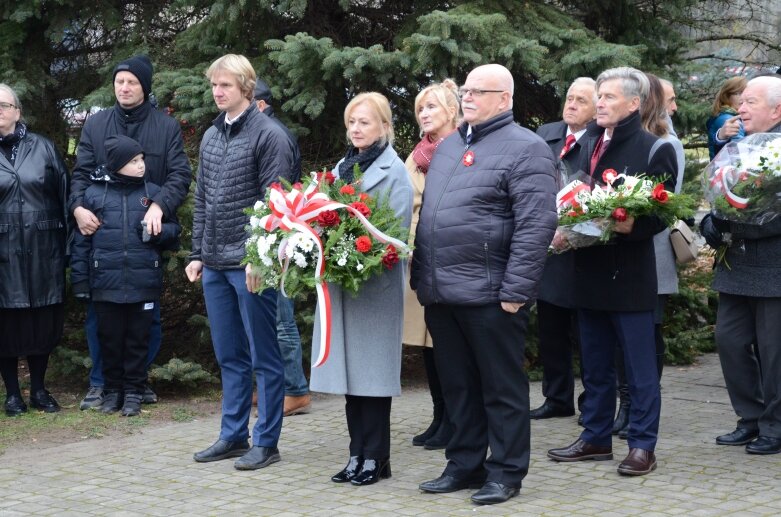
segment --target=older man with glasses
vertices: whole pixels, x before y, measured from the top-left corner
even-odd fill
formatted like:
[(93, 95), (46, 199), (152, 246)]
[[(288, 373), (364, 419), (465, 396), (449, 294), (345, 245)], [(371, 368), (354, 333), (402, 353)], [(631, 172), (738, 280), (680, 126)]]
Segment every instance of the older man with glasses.
[[(443, 493), (483, 486), (471, 499), (478, 504), (501, 503), (517, 495), (528, 469), (530, 449), (529, 384), (523, 368), (528, 309), (534, 300), (556, 223), (555, 196), (555, 160), (547, 144), (534, 133), (514, 123), (512, 110), (514, 85), (511, 73), (499, 64), (479, 66), (470, 73), (460, 91), (464, 123), (440, 144), (427, 172), (426, 189), (416, 235), (411, 284), (425, 310), (425, 320), (434, 341), (435, 362), (440, 373), (444, 399), (455, 429), (446, 449), (447, 465), (441, 477), (419, 485), (423, 492)], [(491, 455), (485, 459), (490, 445)]]

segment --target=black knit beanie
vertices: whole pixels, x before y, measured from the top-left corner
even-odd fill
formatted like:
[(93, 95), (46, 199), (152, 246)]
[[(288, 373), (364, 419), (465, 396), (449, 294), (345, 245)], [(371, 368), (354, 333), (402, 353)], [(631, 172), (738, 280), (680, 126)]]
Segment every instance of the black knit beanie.
[(254, 92), (254, 100), (264, 100), (267, 104), (271, 104), (273, 97), (270, 89), (267, 83), (261, 79), (257, 77)]
[(138, 55), (130, 58), (119, 63), (115, 68), (113, 73), (112, 82), (118, 72), (125, 71), (132, 73), (138, 80), (141, 85), (146, 101), (151, 93), (153, 70), (153, 66), (149, 58), (144, 55)]
[(116, 173), (134, 158), (137, 154), (144, 154), (143, 150), (140, 144), (131, 138), (124, 135), (115, 135), (107, 138), (105, 142), (107, 161), (106, 165), (110, 172)]

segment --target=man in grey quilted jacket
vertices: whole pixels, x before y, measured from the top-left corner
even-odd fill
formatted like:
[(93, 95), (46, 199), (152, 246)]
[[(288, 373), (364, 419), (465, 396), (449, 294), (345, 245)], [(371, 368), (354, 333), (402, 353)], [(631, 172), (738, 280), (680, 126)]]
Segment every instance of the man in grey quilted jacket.
[[(476, 504), (499, 504), (517, 495), (528, 469), (530, 448), (529, 385), (523, 368), (525, 335), (529, 306), (533, 303), (557, 220), (555, 205), (556, 183), (554, 157), (546, 142), (529, 130), (514, 123), (512, 113), (514, 82), (509, 70), (497, 64), (479, 66), (470, 73), (460, 91), (464, 123), (438, 146), (428, 173), (416, 237), (411, 284), (425, 310), (425, 320), (433, 338), (436, 365), (440, 371), (447, 412), (453, 416), (454, 434), (446, 449), (447, 465), (441, 477), (421, 484), (419, 489), (432, 493), (445, 493), (473, 487), (483, 487), (471, 497)], [(485, 459), (490, 445), (491, 455)]]

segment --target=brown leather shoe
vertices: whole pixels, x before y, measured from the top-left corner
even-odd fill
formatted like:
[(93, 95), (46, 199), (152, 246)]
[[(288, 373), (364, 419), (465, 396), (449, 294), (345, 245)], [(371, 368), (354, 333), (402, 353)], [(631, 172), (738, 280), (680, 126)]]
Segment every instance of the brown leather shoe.
[(617, 469), (618, 473), (630, 476), (638, 476), (647, 474), (656, 469), (657, 465), (655, 455), (653, 452), (638, 448), (631, 448), (628, 455), (619, 465)]
[(285, 396), (284, 399), (283, 416), (289, 416), (306, 413), (308, 411), (311, 404), (311, 398), (309, 394), (299, 396)]
[(579, 439), (567, 447), (554, 449), (550, 449), (547, 453), (548, 457), (556, 461), (563, 462), (571, 462), (587, 460), (602, 461), (613, 459), (612, 446), (599, 446), (586, 442), (581, 439)]

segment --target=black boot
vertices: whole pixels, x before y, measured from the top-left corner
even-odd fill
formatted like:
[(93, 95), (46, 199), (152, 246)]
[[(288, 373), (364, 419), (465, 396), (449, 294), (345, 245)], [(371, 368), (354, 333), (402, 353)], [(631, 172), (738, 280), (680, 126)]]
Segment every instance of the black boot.
[(428, 384), (434, 407), (433, 419), (428, 428), (423, 432), (413, 437), (412, 442), (414, 446), (423, 446), (439, 429), (444, 411), (444, 402), (442, 394), (432, 348), (424, 348), (423, 353), (424, 365), (427, 375)]
[(453, 435), (454, 431), (454, 428), (450, 420), (446, 408), (442, 414), (441, 424), (437, 430), (429, 439), (425, 441), (424, 448), (428, 450), (434, 450), (445, 449)]
[(618, 386), (619, 398), (619, 405), (612, 429), (612, 434), (617, 435), (623, 429), (628, 428), (629, 422), (630, 403), (628, 389), (628, 384), (623, 383)]

